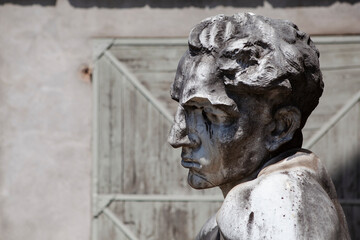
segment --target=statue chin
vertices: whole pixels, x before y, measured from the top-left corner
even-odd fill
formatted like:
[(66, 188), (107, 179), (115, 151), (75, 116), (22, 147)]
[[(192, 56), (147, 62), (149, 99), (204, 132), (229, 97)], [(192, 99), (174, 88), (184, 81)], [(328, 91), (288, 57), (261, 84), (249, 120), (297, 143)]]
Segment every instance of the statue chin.
[(211, 183), (202, 176), (190, 170), (188, 174), (188, 183), (192, 188), (197, 189), (204, 189), (208, 188), (217, 187)]

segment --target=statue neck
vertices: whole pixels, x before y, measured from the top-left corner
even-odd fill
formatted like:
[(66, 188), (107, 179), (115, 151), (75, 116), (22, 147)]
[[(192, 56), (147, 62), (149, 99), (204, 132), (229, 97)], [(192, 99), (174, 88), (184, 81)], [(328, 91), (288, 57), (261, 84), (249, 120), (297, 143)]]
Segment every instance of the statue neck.
[(219, 186), (219, 187), (221, 190), (224, 197), (225, 199), (227, 195), (227, 194), (236, 186), (242, 183), (250, 181), (256, 178), (259, 172), (260, 171), (255, 171), (250, 175), (245, 178), (244, 178), (240, 180), (234, 181), (227, 183), (224, 184)]
[(267, 161), (262, 166), (261, 165), (257, 171), (255, 171), (247, 177), (240, 180), (236, 180), (219, 186), (223, 194), (223, 195), (225, 199), (229, 191), (236, 186), (242, 183), (250, 181), (255, 179), (263, 168), (276, 163), (286, 158), (287, 157), (292, 155), (299, 151), (309, 151), (304, 149), (294, 148), (296, 149), (291, 149), (276, 156)]

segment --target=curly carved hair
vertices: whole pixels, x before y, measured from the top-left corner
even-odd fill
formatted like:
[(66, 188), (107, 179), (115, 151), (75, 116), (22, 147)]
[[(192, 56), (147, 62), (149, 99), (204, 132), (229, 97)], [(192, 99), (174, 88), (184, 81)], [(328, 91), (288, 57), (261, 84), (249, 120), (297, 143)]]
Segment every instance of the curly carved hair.
[[(289, 105), (298, 107), (301, 113), (300, 135), (308, 117), (318, 104), (323, 88), (322, 75), (319, 66), (319, 52), (307, 34), (300, 31), (297, 26), (289, 21), (273, 19), (249, 13), (240, 13), (230, 16), (218, 15), (204, 20), (191, 30), (188, 41), (189, 51), (182, 57), (195, 56), (201, 54), (212, 54), (217, 60), (217, 66), (226, 87), (234, 91), (241, 88), (248, 88), (250, 92), (267, 96), (274, 109), (283, 106)], [(178, 91), (182, 84), (182, 78), (176, 78), (171, 90), (173, 99), (177, 99)], [(186, 69), (178, 70), (178, 75)], [(180, 60), (179, 69), (183, 67)]]

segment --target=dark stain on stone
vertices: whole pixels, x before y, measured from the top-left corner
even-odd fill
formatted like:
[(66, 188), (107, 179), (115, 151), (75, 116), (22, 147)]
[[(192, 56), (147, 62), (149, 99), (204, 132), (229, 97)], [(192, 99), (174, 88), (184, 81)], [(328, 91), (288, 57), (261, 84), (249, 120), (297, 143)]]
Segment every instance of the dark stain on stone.
[(247, 189), (243, 191), (243, 194), (244, 202), (249, 202), (250, 197), (251, 193), (251, 189)]
[(254, 212), (251, 212), (249, 215), (248, 223), (247, 226), (247, 230), (248, 236), (250, 236), (252, 231), (254, 219)]
[(212, 128), (211, 127), (212, 122), (209, 120), (205, 112), (203, 110), (202, 113), (204, 119), (206, 130), (209, 134), (210, 139), (212, 138), (213, 132)]
[(87, 65), (82, 65), (80, 71), (80, 75), (82, 80), (86, 82), (91, 83), (92, 81), (92, 69)]
[(253, 223), (254, 217), (254, 212), (251, 212), (249, 216), (249, 220), (248, 223), (251, 224)]

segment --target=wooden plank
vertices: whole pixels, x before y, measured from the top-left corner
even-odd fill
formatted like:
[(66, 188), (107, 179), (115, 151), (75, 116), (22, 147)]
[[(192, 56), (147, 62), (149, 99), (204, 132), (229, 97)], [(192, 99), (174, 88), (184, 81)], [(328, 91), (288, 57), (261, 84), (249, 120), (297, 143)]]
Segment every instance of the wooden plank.
[(152, 175), (153, 173), (152, 169), (148, 167), (152, 166), (152, 163), (148, 161), (148, 151), (152, 146), (154, 138), (150, 138), (153, 137), (148, 135), (146, 129), (150, 127), (154, 127), (158, 128), (158, 126), (150, 126), (146, 118), (148, 110), (157, 112), (155, 109), (148, 109), (148, 105), (151, 105), (137, 90), (136, 95), (137, 100), (134, 108), (138, 109), (134, 124), (135, 124), (136, 128), (134, 132), (135, 136), (135, 141), (133, 146), (136, 150), (135, 151), (135, 156), (134, 160), (136, 163), (137, 168), (135, 172), (136, 180), (136, 193), (146, 193), (151, 190), (149, 182), (149, 175)]
[[(133, 108), (139, 110), (132, 111), (135, 113), (133, 126), (128, 126), (132, 128), (133, 141), (130, 147), (134, 148), (134, 156), (131, 161), (126, 158), (124, 168), (128, 170), (124, 172), (124, 193), (133, 194), (143, 194), (150, 193), (154, 194), (161, 193), (167, 193), (168, 188), (179, 189), (179, 183), (177, 178), (173, 175), (170, 176), (167, 161), (174, 159), (172, 154), (164, 155), (160, 155), (165, 152), (162, 146), (167, 145), (167, 136), (162, 132), (164, 128), (167, 130), (171, 124), (160, 114), (143, 98), (141, 94), (135, 94), (136, 100)], [(161, 122), (167, 125), (167, 127), (162, 126)], [(167, 186), (164, 186), (163, 182), (167, 182)]]
[(111, 201), (124, 201), (145, 202), (223, 202), (224, 199), (222, 194), (214, 195), (171, 195), (151, 194), (102, 194), (104, 195), (99, 195), (99, 200), (104, 201), (108, 203)]
[(174, 46), (181, 45), (187, 45), (187, 38), (121, 38), (115, 40), (115, 44), (118, 45), (132, 45), (130, 46), (147, 45), (161, 46), (164, 45)]
[(321, 54), (324, 52), (343, 52), (341, 51), (350, 52), (350, 54), (352, 50), (359, 50), (360, 46), (360, 40), (359, 42), (353, 43), (346, 43), (336, 44), (332, 44), (326, 43), (328, 44), (322, 44), (316, 45), (316, 46), (320, 52), (320, 58), (322, 57)]
[(320, 65), (322, 69), (343, 68), (353, 68), (355, 67), (360, 68), (360, 43), (359, 44), (355, 44), (333, 45), (323, 45), (319, 46), (320, 56)]
[(187, 46), (138, 46), (134, 47), (124, 46), (115, 46), (111, 49), (111, 53), (117, 58), (128, 66), (135, 72), (144, 72), (148, 71), (155, 72), (161, 71), (174, 72), (176, 69), (181, 56), (185, 53)]
[(138, 239), (126, 225), (110, 210), (107, 207), (105, 210), (104, 208), (103, 214), (107, 216), (110, 219), (117, 229), (119, 229), (125, 236), (127, 238), (130, 240), (136, 240)]
[(321, 45), (322, 44), (332, 44), (336, 45), (340, 44), (344, 44), (359, 43), (360, 41), (360, 36), (356, 35), (344, 35), (340, 36), (313, 36), (311, 37), (315, 44)]
[[(145, 185), (146, 181), (142, 181), (144, 172), (144, 170), (148, 171), (147, 164), (147, 160), (149, 157), (149, 153), (147, 150), (147, 146), (151, 143), (144, 132), (144, 128), (150, 127), (146, 123), (146, 118), (148, 109), (145, 109), (149, 103), (134, 88), (131, 84), (127, 83), (127, 88), (132, 88), (132, 96), (131, 100), (127, 102), (127, 107), (129, 112), (126, 114), (133, 115), (131, 121), (128, 120), (124, 130), (128, 132), (125, 137), (131, 134), (131, 139), (129, 142), (127, 139), (127, 146), (125, 151), (131, 152), (131, 156), (129, 155), (125, 158), (124, 167), (125, 171), (124, 172), (124, 193), (130, 193), (128, 194), (139, 193), (143, 193), (148, 190)], [(155, 109), (150, 109), (156, 112)]]
[(124, 97), (122, 83), (125, 79), (114, 66), (105, 58), (101, 58), (99, 61), (100, 66), (99, 66), (101, 77), (99, 89), (100, 99), (98, 116), (99, 120), (99, 127), (98, 131), (99, 135), (99, 193), (109, 193), (111, 192), (122, 193), (122, 183), (123, 147), (123, 131), (122, 133), (123, 121), (122, 117), (123, 111), (122, 106), (124, 103)]
[(143, 46), (135, 46), (137, 47), (126, 45), (115, 45), (110, 49), (111, 53), (115, 56), (120, 60), (139, 59), (152, 60), (162, 58), (177, 60), (184, 54), (187, 49), (187, 46), (164, 46), (160, 45), (156, 46), (151, 46), (147, 45)]
[(205, 204), (201, 203), (177, 203), (163, 202), (147, 203), (127, 202), (120, 204), (116, 203), (110, 207), (129, 227), (134, 229), (134, 233), (141, 239), (153, 240), (164, 239), (177, 239), (181, 240), (194, 239), (202, 226), (209, 217), (216, 213), (222, 203), (209, 203)]
[[(136, 129), (135, 123), (136, 115), (139, 109), (134, 108), (137, 100), (136, 95), (136, 91), (132, 85), (125, 80), (123, 85), (124, 91), (124, 98), (126, 101), (123, 106), (123, 130), (124, 134), (123, 149), (124, 162), (123, 169), (123, 178), (122, 180), (123, 184), (122, 188), (124, 193), (130, 193), (128, 190), (130, 185), (131, 193), (136, 192), (136, 185), (134, 184), (136, 180), (136, 173), (135, 150), (134, 146), (135, 140), (135, 134), (134, 132)], [(133, 184), (129, 184), (130, 181)]]
[(166, 176), (158, 175), (159, 171), (163, 168), (165, 160), (159, 157), (159, 153), (161, 152), (161, 145), (166, 144), (166, 139), (163, 135), (159, 134), (163, 126), (159, 125), (162, 119), (169, 125), (171, 124), (139, 93), (136, 90), (133, 98), (129, 105), (132, 110), (133, 118), (131, 125), (127, 126), (132, 135), (132, 142), (128, 147), (134, 148), (132, 159), (125, 158), (124, 168), (128, 170), (124, 172), (124, 192), (131, 194), (135, 193), (139, 194), (163, 192), (166, 188), (159, 188), (166, 179)]
[(169, 72), (155, 72), (151, 71), (143, 72), (137, 71), (139, 72), (134, 72), (134, 73), (140, 81), (145, 83), (150, 82), (155, 84), (158, 83), (170, 83), (170, 84), (174, 81), (176, 72), (173, 71)]
[(170, 88), (172, 83), (175, 76), (175, 73), (137, 73), (135, 74), (144, 86), (150, 91), (153, 96), (161, 102), (174, 117), (177, 107), (177, 102), (171, 99), (170, 94)]
[[(157, 92), (159, 95), (166, 94), (168, 95), (168, 98), (170, 98), (170, 88), (172, 84), (173, 80), (174, 79), (167, 79), (162, 81), (158, 79), (157, 81), (153, 81), (149, 78), (143, 78), (141, 82), (142, 82), (145, 87), (153, 94), (155, 92)], [(139, 79), (141, 79), (140, 77)]]
[(125, 104), (124, 100), (124, 91), (123, 84), (126, 78), (111, 64), (112, 73), (111, 77), (110, 94), (109, 98), (110, 102), (110, 112), (111, 110), (109, 128), (110, 126), (110, 134), (109, 138), (110, 146), (110, 159), (111, 163), (110, 170), (110, 193), (122, 193), (122, 183), (123, 161), (123, 142), (124, 138), (123, 133), (123, 122), (122, 115), (124, 114), (122, 111), (122, 105)]
[(111, 94), (110, 93), (110, 80), (113, 73), (111, 66), (108, 60), (104, 58), (100, 58), (98, 62), (99, 82), (98, 86), (99, 88), (99, 103), (98, 122), (99, 120), (98, 137), (99, 143), (98, 150), (98, 193), (109, 193), (110, 189), (111, 179), (110, 169), (111, 167), (110, 150), (111, 152), (109, 138), (111, 130), (109, 126), (111, 113), (110, 108), (110, 103), (109, 99)]
[(96, 222), (97, 221), (99, 231), (97, 233), (97, 239), (102, 240), (123, 240), (128, 239), (124, 233), (115, 226), (111, 220), (106, 215), (102, 214), (97, 218)]
[(121, 60), (122, 62), (132, 69), (133, 72), (151, 72), (149, 71), (157, 72), (161, 71), (166, 72), (175, 72), (177, 68), (178, 64), (178, 60), (174, 61), (169, 61), (169, 59), (161, 58), (163, 59), (158, 59), (155, 61), (146, 61), (142, 59)]
[(162, 103), (169, 113), (171, 113), (172, 116), (174, 116), (178, 105), (178, 103), (172, 99), (171, 100), (170, 94), (170, 90), (171, 83), (168, 83), (164, 84), (144, 84), (144, 86), (148, 88), (155, 98), (162, 102)]
[(358, 77), (360, 73), (360, 69), (354, 69), (350, 70), (323, 71), (323, 75), (325, 86), (323, 95), (320, 99), (320, 103), (310, 116), (305, 127), (305, 129), (309, 128), (313, 129), (321, 127), (324, 123), (342, 107), (360, 88), (360, 78)]
[(353, 96), (340, 110), (327, 121), (321, 127), (314, 135), (305, 146), (305, 148), (308, 148), (312, 146), (323, 136), (336, 124), (353, 108), (355, 104), (360, 101), (360, 91), (358, 91), (358, 93)]
[[(92, 159), (92, 204), (93, 202), (92, 209), (92, 215), (97, 211), (97, 205), (98, 183), (98, 170), (99, 154), (98, 150), (99, 144), (99, 128), (100, 130), (99, 121), (99, 96), (100, 98), (99, 91), (99, 63), (95, 61), (95, 65), (93, 75), (93, 120), (92, 125), (93, 123), (92, 140), (92, 150), (93, 154)], [(96, 224), (92, 221), (92, 228), (93, 236), (97, 235), (96, 234)], [(96, 238), (92, 238), (92, 240), (97, 240)]]

